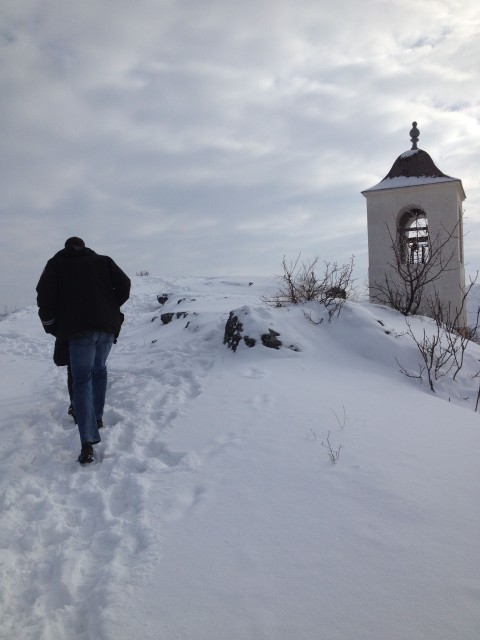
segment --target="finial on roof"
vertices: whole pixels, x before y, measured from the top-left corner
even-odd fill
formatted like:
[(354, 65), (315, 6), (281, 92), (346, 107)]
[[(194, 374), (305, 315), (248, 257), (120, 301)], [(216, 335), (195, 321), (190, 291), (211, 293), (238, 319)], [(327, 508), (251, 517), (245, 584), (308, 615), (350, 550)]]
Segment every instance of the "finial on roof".
[(413, 122), (412, 124), (413, 128), (410, 130), (410, 134), (412, 145), (412, 150), (417, 150), (417, 143), (419, 138), (420, 132), (418, 128), (417, 127), (417, 122)]

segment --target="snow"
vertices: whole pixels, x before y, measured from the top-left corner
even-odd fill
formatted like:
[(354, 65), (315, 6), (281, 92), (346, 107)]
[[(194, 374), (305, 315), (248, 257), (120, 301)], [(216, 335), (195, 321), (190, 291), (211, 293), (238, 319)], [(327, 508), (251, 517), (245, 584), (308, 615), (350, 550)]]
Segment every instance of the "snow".
[(418, 154), (419, 149), (409, 149), (400, 155), (401, 158), (405, 158), (410, 157), (414, 155)]
[(453, 181), (460, 182), (460, 179), (449, 177), (436, 177), (430, 176), (412, 177), (401, 176), (393, 178), (385, 178), (374, 186), (361, 192), (364, 193), (387, 189), (401, 188), (408, 187), (412, 187), (429, 184), (435, 184), (445, 182), (451, 182)]
[[(315, 306), (275, 309), (261, 299), (278, 286), (274, 279), (220, 278), (157, 278), (148, 276), (135, 278), (124, 327), (109, 359), (109, 382), (101, 443), (95, 447), (99, 462), (81, 467), (76, 460), (80, 447), (77, 429), (67, 414), (66, 370), (52, 364), (53, 338), (44, 334), (34, 306), (15, 312), (0, 322), (2, 385), (0, 392), (0, 639), (5, 640), (173, 640), (405, 640), (477, 640), (480, 627), (479, 483), (480, 416), (474, 411), (477, 394), (480, 347), (471, 343), (457, 381), (443, 377), (432, 394), (426, 381), (402, 375), (395, 359), (408, 371), (418, 372), (419, 354), (402, 317), (390, 309), (361, 302), (347, 302), (338, 318), (315, 325), (304, 316), (305, 309), (318, 322), (325, 315)], [(241, 308), (245, 332), (259, 342), (251, 349), (242, 341), (235, 354), (222, 343), (228, 312)], [(280, 350), (265, 348), (258, 338), (271, 328), (280, 333)], [(411, 318), (413, 331), (430, 331), (434, 324), (426, 318)], [(339, 458), (335, 465), (328, 459), (327, 437)], [(159, 315), (168, 312), (181, 315), (164, 325)], [(169, 299), (162, 308), (155, 296), (168, 292)]]

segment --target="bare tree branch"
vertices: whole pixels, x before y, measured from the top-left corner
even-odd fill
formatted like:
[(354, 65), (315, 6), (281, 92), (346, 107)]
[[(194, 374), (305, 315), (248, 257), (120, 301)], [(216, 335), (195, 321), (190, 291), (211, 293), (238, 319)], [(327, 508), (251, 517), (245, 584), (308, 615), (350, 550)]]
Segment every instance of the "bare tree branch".
[(340, 451), (343, 446), (341, 443), (335, 450), (330, 442), (330, 431), (329, 431), (326, 439), (327, 443), (321, 442), (322, 446), (327, 450), (330, 461), (334, 464), (338, 462), (340, 454)]
[[(276, 277), (281, 280), (282, 286), (278, 292), (272, 296), (264, 296), (263, 300), (268, 304), (277, 307), (282, 307), (291, 304), (301, 304), (313, 301), (319, 302), (327, 309), (329, 322), (334, 316), (338, 316), (345, 301), (351, 294), (353, 290), (353, 278), (354, 258), (352, 257), (349, 263), (342, 265), (335, 263), (325, 262), (323, 275), (317, 276), (317, 270), (319, 259), (317, 255), (312, 261), (300, 264), (300, 253), (296, 260), (288, 264), (284, 256), (282, 263), (283, 274)], [(321, 324), (322, 320), (316, 322), (306, 313), (306, 317), (316, 324)]]
[(417, 313), (422, 302), (425, 290), (428, 285), (436, 281), (446, 272), (454, 270), (451, 264), (454, 254), (454, 250), (447, 252), (448, 245), (452, 239), (457, 238), (458, 222), (452, 231), (448, 231), (443, 227), (444, 233), (439, 233), (430, 241), (428, 259), (424, 262), (413, 262), (409, 260), (405, 237), (397, 229), (395, 237), (387, 224), (387, 228), (391, 243), (391, 247), (393, 254), (393, 261), (387, 264), (392, 274), (390, 277), (386, 272), (383, 282), (375, 282), (371, 289), (372, 293), (372, 299), (382, 303), (386, 303), (406, 316)]

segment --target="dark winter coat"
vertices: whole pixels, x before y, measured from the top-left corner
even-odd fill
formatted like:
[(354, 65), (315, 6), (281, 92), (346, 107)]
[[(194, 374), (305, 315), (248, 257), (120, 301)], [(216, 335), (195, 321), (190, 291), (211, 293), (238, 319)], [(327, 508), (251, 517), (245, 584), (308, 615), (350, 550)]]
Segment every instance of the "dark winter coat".
[(48, 261), (37, 285), (37, 302), (39, 309), (39, 315), (45, 330), (63, 341), (79, 333), (86, 331), (100, 331), (118, 335), (124, 318), (119, 308), (129, 299), (131, 281), (110, 257), (98, 255), (90, 249), (69, 247), (60, 251)]
[(69, 347), (68, 340), (61, 340), (57, 338), (55, 342), (54, 348), (53, 359), (54, 363), (58, 366), (66, 366), (70, 364)]

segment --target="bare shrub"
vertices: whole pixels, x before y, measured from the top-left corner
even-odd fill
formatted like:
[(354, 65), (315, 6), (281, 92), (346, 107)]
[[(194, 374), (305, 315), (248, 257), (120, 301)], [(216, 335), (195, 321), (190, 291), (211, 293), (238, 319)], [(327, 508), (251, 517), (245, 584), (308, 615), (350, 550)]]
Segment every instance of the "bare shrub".
[(411, 374), (397, 362), (401, 368), (401, 372), (407, 376), (421, 378), (424, 371), (427, 373), (429, 385), (432, 391), (436, 392), (434, 382), (445, 376), (451, 374), (454, 381), (464, 364), (465, 352), (469, 343), (476, 335), (480, 319), (480, 307), (477, 311), (475, 326), (467, 328), (461, 325), (461, 320), (466, 304), (467, 296), (476, 281), (477, 275), (470, 283), (462, 295), (460, 308), (452, 312), (451, 304), (443, 304), (437, 292), (427, 302), (430, 315), (435, 323), (435, 330), (428, 332), (424, 329), (420, 338), (413, 330), (411, 324), (407, 319), (406, 323), (408, 328), (407, 333), (414, 341), (421, 356), (422, 364), (419, 368), (419, 375)]
[(446, 347), (452, 354), (453, 361), (452, 366), (454, 370), (453, 376), (453, 380), (455, 380), (464, 363), (464, 357), (467, 346), (475, 337), (477, 332), (480, 320), (480, 306), (477, 310), (474, 325), (470, 327), (466, 327), (462, 326), (461, 322), (464, 312), (468, 295), (475, 284), (478, 277), (478, 272), (474, 279), (471, 279), (469, 286), (466, 288), (462, 295), (460, 308), (452, 312), (451, 303), (444, 305), (436, 291), (433, 297), (428, 300), (429, 315), (433, 318), (437, 326), (444, 329), (444, 335), (446, 343)]
[(301, 304), (313, 301), (319, 302), (328, 310), (329, 322), (334, 316), (338, 316), (344, 303), (352, 293), (354, 281), (352, 277), (354, 265), (353, 255), (348, 264), (340, 265), (335, 262), (325, 262), (323, 274), (317, 276), (317, 269), (319, 261), (318, 255), (312, 261), (300, 263), (300, 253), (295, 261), (288, 264), (284, 255), (282, 263), (283, 269), (283, 274), (275, 277), (281, 280), (282, 285), (279, 291), (271, 296), (264, 296), (263, 300), (271, 306), (282, 307), (292, 304)]
[[(435, 392), (434, 381), (448, 374), (453, 365), (452, 363), (453, 353), (448, 342), (446, 342), (444, 337), (446, 333), (440, 326), (435, 325), (435, 332), (428, 332), (424, 329), (421, 337), (418, 337), (407, 320), (407, 325), (408, 329), (407, 334), (412, 338), (416, 345), (423, 361), (423, 366), (420, 370), (420, 377), (422, 377), (423, 370), (427, 372), (428, 380), (432, 392)], [(405, 369), (401, 371), (405, 374)]]
[(341, 444), (336, 448), (333, 447), (330, 441), (330, 432), (329, 430), (326, 440), (326, 445), (323, 441), (321, 444), (327, 451), (330, 460), (334, 465), (338, 462), (340, 454), (340, 450), (342, 449), (343, 445)]

